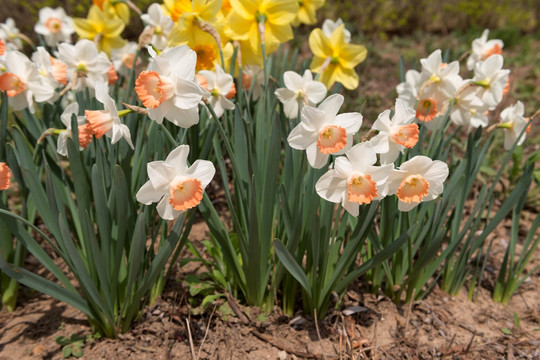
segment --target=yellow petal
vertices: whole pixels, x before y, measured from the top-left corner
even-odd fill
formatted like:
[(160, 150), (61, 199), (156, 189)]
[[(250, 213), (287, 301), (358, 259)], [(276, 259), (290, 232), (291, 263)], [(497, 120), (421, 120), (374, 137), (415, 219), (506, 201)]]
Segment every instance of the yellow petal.
[(238, 12), (232, 10), (227, 19), (229, 25), (227, 34), (235, 40), (248, 40), (250, 30), (254, 22), (241, 16)]
[(366, 59), (367, 51), (365, 47), (361, 45), (351, 44), (346, 44), (339, 50), (339, 60), (341, 65), (347, 68), (353, 68), (360, 63)]
[(96, 36), (96, 31), (92, 23), (87, 20), (88, 19), (78, 18), (74, 18), (73, 21), (73, 25), (76, 32), (79, 37), (87, 39), (92, 39)]
[(324, 34), (320, 28), (315, 28), (311, 33), (309, 37), (309, 43), (312, 53), (316, 56), (320, 57), (325, 58), (333, 55), (333, 50), (328, 38)]
[(269, 22), (280, 25), (289, 25), (293, 21), (297, 14), (299, 10), (298, 3), (296, 0), (273, 0), (266, 8), (265, 12), (268, 16)]
[(119, 19), (111, 19), (106, 22), (103, 30), (104, 36), (113, 38), (114, 37), (119, 37), (123, 31), (125, 27), (125, 25), (123, 21)]
[(337, 65), (335, 73), (336, 77), (336, 81), (340, 82), (345, 88), (349, 90), (353, 90), (357, 88), (359, 83), (359, 78), (357, 73), (353, 69), (349, 69), (343, 68)]
[(246, 19), (253, 19), (258, 10), (260, 5), (260, 1), (256, 0), (229, 0), (232, 8), (232, 13), (237, 13), (237, 15)]

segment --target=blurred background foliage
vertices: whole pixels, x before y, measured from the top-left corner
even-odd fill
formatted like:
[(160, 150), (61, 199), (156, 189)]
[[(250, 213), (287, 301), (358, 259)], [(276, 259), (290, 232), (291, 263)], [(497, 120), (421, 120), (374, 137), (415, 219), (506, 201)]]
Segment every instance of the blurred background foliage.
[[(540, 9), (540, 0), (449, 0), (442, 1), (420, 0), (347, 0), (345, 1), (329, 1), (319, 13), (319, 19), (340, 17), (346, 21), (351, 29), (370, 34), (377, 34), (383, 37), (396, 34), (402, 35), (412, 33), (419, 30), (444, 34), (455, 30), (466, 29), (471, 27), (496, 29), (501, 28), (513, 28), (520, 32), (531, 32), (539, 29)], [(4, 22), (6, 17), (13, 17), (22, 32), (28, 34), (32, 33), (39, 9), (46, 6), (53, 7), (62, 7), (72, 16), (85, 17), (92, 0), (32, 0), (28, 1), (8, 0), (2, 0), (3, 10), (0, 16), (0, 21)], [(124, 35), (128, 38), (137, 35), (142, 25), (132, 12), (133, 20)], [(149, 5), (156, 1), (150, 0), (133, 1), (138, 7), (145, 11)]]

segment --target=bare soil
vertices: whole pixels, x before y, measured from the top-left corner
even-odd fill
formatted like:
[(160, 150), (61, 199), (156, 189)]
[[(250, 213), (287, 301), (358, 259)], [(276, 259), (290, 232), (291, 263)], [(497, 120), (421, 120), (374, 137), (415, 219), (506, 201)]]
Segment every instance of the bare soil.
[[(197, 272), (196, 267), (184, 268), (171, 278), (161, 298), (151, 307), (147, 307), (131, 331), (115, 339), (98, 339), (84, 345), (84, 359), (361, 359), (540, 359), (540, 270), (536, 271), (518, 291), (507, 306), (495, 303), (491, 299), (489, 278), (481, 288), (475, 302), (468, 300), (466, 287), (454, 299), (436, 288), (424, 299), (409, 305), (398, 306), (385, 296), (367, 293), (361, 279), (350, 288), (341, 305), (316, 324), (311, 317), (300, 312), (292, 318), (284, 316), (277, 306), (268, 316), (258, 309), (243, 306), (231, 300), (216, 300), (213, 310), (200, 315), (193, 315), (188, 301), (189, 291), (179, 280), (185, 272)], [(70, 306), (24, 288), (16, 311), (10, 313), (0, 312), (0, 360), (23, 359), (63, 359), (62, 347), (54, 341), (58, 336), (91, 335), (91, 330), (83, 314)], [(495, 241), (489, 264), (498, 264), (504, 253), (508, 224), (504, 224), (494, 233)], [(198, 223), (192, 231), (192, 238), (196, 243), (208, 236), (205, 223)], [(538, 251), (529, 265), (530, 270), (540, 264), (540, 257)], [(357, 309), (356, 313), (345, 316), (347, 309)]]

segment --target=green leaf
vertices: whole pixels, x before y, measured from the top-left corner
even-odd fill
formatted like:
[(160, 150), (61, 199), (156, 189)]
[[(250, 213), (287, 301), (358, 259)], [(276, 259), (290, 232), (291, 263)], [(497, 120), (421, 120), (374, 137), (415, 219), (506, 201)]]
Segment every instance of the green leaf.
[(64, 358), (67, 358), (71, 356), (72, 354), (72, 349), (71, 345), (67, 345), (62, 348), (62, 354)]
[(275, 252), (279, 259), (285, 267), (290, 273), (300, 284), (304, 289), (306, 293), (311, 295), (311, 287), (308, 279), (306, 275), (301, 267), (280, 240), (276, 239), (273, 242)]
[(499, 329), (505, 334), (508, 335), (512, 335), (512, 331), (507, 328), (503, 328)]

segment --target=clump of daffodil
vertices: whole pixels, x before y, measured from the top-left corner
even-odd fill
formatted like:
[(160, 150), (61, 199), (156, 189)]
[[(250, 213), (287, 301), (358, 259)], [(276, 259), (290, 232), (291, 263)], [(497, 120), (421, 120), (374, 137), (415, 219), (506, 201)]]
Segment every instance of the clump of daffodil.
[(93, 4), (99, 7), (101, 11), (105, 13), (108, 18), (117, 18), (123, 21), (125, 25), (129, 24), (130, 17), (129, 6), (124, 1), (112, 0), (93, 0)]
[(119, 48), (125, 45), (126, 40), (122, 39), (121, 34), (126, 26), (120, 18), (109, 18), (105, 12), (100, 10), (100, 9), (97, 5), (93, 5), (90, 9), (87, 18), (75, 18), (73, 24), (76, 32), (80, 38), (87, 39), (95, 42), (99, 51), (104, 51), (109, 56), (111, 49)]
[(359, 80), (358, 75), (353, 69), (366, 58), (367, 50), (363, 45), (349, 44), (346, 39), (346, 35), (344, 25), (339, 25), (328, 38), (320, 28), (313, 29), (309, 37), (309, 44), (314, 57), (310, 66), (311, 70), (321, 75), (318, 80), (325, 84), (328, 89), (337, 81), (341, 83), (346, 88), (350, 90), (355, 89), (358, 85)]
[(297, 26), (301, 23), (303, 24), (312, 25), (316, 23), (317, 21), (316, 15), (316, 11), (320, 8), (325, 4), (325, 0), (298, 0), (299, 10), (296, 17), (293, 22), (293, 26)]
[(225, 33), (231, 38), (235, 40), (248, 40), (252, 51), (260, 56), (261, 52), (261, 39), (264, 40), (266, 53), (270, 53), (276, 50), (280, 44), (293, 38), (293, 34), (291, 24), (295, 18), (299, 10), (298, 4), (297, 0), (253, 0), (249, 1), (233, 0), (229, 0), (232, 8), (227, 18), (228, 26)]

